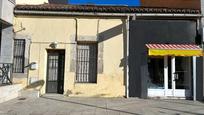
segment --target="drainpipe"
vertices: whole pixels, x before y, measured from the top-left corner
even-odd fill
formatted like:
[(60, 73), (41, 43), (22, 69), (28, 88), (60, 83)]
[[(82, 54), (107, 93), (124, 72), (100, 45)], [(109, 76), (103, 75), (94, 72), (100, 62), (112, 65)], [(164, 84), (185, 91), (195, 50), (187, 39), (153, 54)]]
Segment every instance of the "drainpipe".
[(127, 16), (126, 27), (127, 36), (126, 37), (126, 98), (129, 98), (129, 26), (130, 16)]
[(78, 32), (78, 22), (77, 18), (74, 18), (76, 24), (75, 27), (76, 28), (75, 33), (75, 42), (77, 42)]
[[(75, 22), (75, 30), (76, 28), (75, 33), (75, 42), (74, 40), (75, 50), (74, 48), (75, 52), (75, 54), (74, 58), (76, 62), (77, 56), (77, 47), (78, 33), (78, 22), (77, 18), (74, 18)], [(77, 63), (73, 66), (75, 66), (75, 70), (74, 70), (76, 74), (77, 70), (76, 71), (77, 67)], [(75, 87), (76, 79), (76, 78), (74, 78), (74, 85)]]
[(196, 101), (196, 56), (193, 56), (193, 100)]
[(29, 79), (30, 65), (30, 60), (31, 50), (31, 46), (32, 40), (30, 39), (28, 39), (29, 43), (28, 50), (28, 63), (27, 74), (28, 72), (27, 77), (27, 86), (28, 86), (30, 82), (29, 83), (30, 80)]

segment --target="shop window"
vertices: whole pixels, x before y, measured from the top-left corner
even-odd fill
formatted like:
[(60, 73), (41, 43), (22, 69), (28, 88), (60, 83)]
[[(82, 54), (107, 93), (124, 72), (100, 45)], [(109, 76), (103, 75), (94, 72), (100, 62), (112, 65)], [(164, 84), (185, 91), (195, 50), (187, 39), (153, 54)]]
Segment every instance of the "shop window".
[(24, 58), (25, 50), (25, 40), (23, 39), (15, 39), (14, 42), (14, 50), (13, 54), (14, 52), (13, 63), (13, 72), (16, 73), (24, 73), (24, 64), (25, 56)]
[(98, 44), (96, 43), (80, 43), (78, 44), (77, 45), (77, 52), (76, 75), (76, 82), (79, 83), (96, 83), (97, 79), (97, 59), (98, 55), (97, 57)]
[(148, 88), (153, 89), (163, 89), (164, 87), (164, 59), (161, 57), (150, 57), (148, 60), (148, 68), (149, 72), (148, 83)]

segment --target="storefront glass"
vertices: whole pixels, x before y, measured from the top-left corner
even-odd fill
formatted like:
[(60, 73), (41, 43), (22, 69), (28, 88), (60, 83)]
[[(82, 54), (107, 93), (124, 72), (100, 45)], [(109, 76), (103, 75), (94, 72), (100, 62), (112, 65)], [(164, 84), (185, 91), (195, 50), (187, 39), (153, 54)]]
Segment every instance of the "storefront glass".
[(149, 77), (148, 80), (148, 88), (153, 89), (164, 89), (164, 61), (163, 57), (149, 57), (148, 62)]

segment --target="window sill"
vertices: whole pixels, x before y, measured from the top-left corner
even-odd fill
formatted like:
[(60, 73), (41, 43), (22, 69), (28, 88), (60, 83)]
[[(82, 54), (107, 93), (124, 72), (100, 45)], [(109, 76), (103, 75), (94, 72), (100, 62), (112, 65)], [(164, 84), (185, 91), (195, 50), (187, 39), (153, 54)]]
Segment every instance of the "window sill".
[(75, 83), (75, 85), (99, 85), (96, 83)]

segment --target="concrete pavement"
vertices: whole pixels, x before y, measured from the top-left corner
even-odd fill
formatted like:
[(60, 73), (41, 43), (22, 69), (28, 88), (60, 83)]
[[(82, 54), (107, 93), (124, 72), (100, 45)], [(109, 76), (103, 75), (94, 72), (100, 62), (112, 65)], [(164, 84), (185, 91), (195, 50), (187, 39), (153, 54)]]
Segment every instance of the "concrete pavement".
[(73, 98), (67, 97), (60, 95), (46, 95), (39, 98), (23, 98), (23, 97), (11, 100), (7, 102), (3, 103), (0, 104), (0, 115), (204, 115), (204, 103), (200, 102), (195, 102), (188, 100), (163, 100), (145, 99), (131, 98), (127, 99), (123, 98)]

